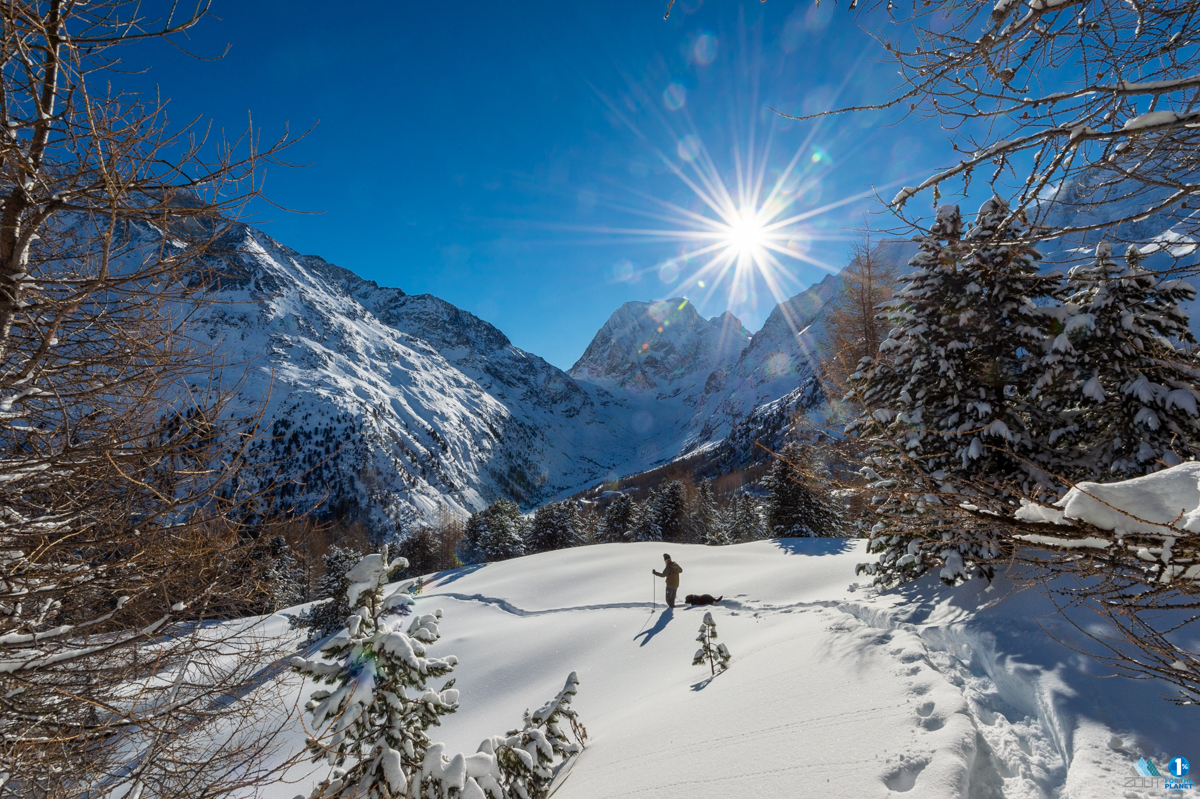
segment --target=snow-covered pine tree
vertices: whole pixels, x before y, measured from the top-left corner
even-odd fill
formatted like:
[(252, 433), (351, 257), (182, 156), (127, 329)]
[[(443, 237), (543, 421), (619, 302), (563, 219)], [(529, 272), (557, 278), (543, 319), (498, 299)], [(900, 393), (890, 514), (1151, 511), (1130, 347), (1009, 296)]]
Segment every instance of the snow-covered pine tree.
[(464, 560), (470, 562), (494, 562), (521, 556), (524, 552), (527, 521), (522, 516), (516, 503), (509, 500), (497, 500), (486, 508), (471, 515), (465, 527)]
[(1006, 203), (996, 197), (983, 204), (970, 233), (961, 238), (961, 219), (957, 207), (942, 206), (928, 235), (917, 237), (919, 249), (896, 297), (882, 308), (893, 327), (877, 358), (851, 379), (865, 410), (847, 429), (868, 439), (872, 447), (870, 477), (878, 488), (888, 491), (885, 520), (874, 529), (868, 551), (880, 555), (879, 561), (859, 568), (885, 586), (905, 581), (940, 566), (942, 579), (955, 583), (977, 572), (990, 576), (998, 548), (986, 526), (947, 529), (935, 512), (943, 501), (937, 494), (963, 494), (963, 501), (982, 492), (1002, 497), (1013, 488), (1024, 490), (1042, 478), (1038, 470), (1025, 464), (1037, 455), (1028, 418), (1048, 318), (1034, 301), (1049, 296), (1050, 282), (1037, 274), (1037, 256), (1018, 220), (1010, 220)]
[(1027, 464), (1039, 454), (1030, 431), (1033, 389), (1041, 374), (1037, 366), (1052, 318), (1038, 304), (1050, 298), (1058, 278), (1039, 274), (1037, 263), (1041, 258), (1020, 219), (1013, 219), (1006, 201), (994, 196), (981, 206), (974, 225), (964, 238), (970, 249), (962, 268), (967, 281), (959, 319), (966, 347), (954, 350), (971, 383), (959, 398), (960, 415), (950, 449), (958, 461), (952, 468), (965, 477), (982, 477), (985, 482), (1029, 491), (1042, 482), (1041, 476)]
[(335, 771), (313, 791), (311, 799), (392, 799), (419, 795), (425, 758), (430, 742), (426, 731), (458, 708), (458, 692), (449, 681), (438, 692), (427, 687), (428, 680), (450, 674), (457, 662), (455, 657), (427, 658), (426, 646), (438, 640), (441, 611), (416, 617), (405, 633), (400, 630), (398, 611), (413, 603), (403, 584), (386, 598), (382, 589), (392, 568), (407, 566), (406, 562), (389, 563), (386, 553), (367, 556), (346, 574), (346, 602), (353, 609), (342, 632), (322, 647), (319, 659), (292, 658), (291, 667), (321, 683), (332, 684), (332, 690), (315, 690), (305, 708), (312, 713), (314, 732), (329, 725), (321, 739), (310, 738), (308, 745), (315, 761), (325, 760)]
[(764, 539), (770, 537), (761, 515), (757, 499), (743, 491), (734, 497), (721, 514), (722, 537), (730, 543), (738, 543)]
[(832, 501), (828, 496), (827, 485), (823, 488), (817, 484), (817, 476), (823, 472), (824, 465), (814, 454), (811, 447), (792, 440), (782, 448), (770, 465), (768, 474), (761, 483), (770, 491), (765, 504), (766, 528), (772, 537), (837, 537), (842, 535), (842, 508), (840, 503)]
[(948, 431), (955, 429), (962, 412), (958, 398), (969, 390), (969, 376), (957, 353), (970, 341), (959, 325), (960, 307), (967, 281), (959, 268), (963, 247), (961, 240), (962, 221), (958, 206), (941, 206), (928, 234), (917, 237), (918, 253), (908, 262), (910, 267), (894, 297), (880, 307), (892, 328), (875, 359), (863, 362), (861, 370), (850, 377), (851, 387), (865, 411), (847, 427), (847, 431), (868, 439), (883, 457), (898, 458), (906, 453), (930, 473), (953, 465), (945, 438)]
[(305, 588), (304, 571), (299, 566), (295, 555), (284, 536), (276, 535), (271, 538), (268, 548), (270, 563), (265, 577), (269, 598), (269, 613), (301, 603), (305, 600)]
[(635, 507), (628, 535), (628, 540), (637, 541), (662, 541), (661, 515), (660, 517), (661, 503), (658, 489), (652, 489), (647, 497)]
[(602, 542), (615, 542), (625, 540), (631, 527), (634, 513), (634, 504), (632, 499), (628, 494), (618, 493), (613, 498), (605, 510), (598, 532), (598, 539)]
[(706, 612), (699, 630), (699, 634), (696, 640), (702, 645), (696, 652), (693, 659), (693, 665), (710, 665), (710, 671), (712, 675), (716, 674), (718, 668), (723, 671), (728, 668), (731, 655), (725, 644), (715, 642), (718, 636), (715, 621), (712, 616), (711, 612)]
[(543, 552), (567, 548), (578, 544), (577, 515), (574, 505), (569, 501), (547, 503), (538, 508), (529, 527), (528, 536), (526, 540), (526, 552), (531, 553)]
[(657, 501), (657, 516), (659, 531), (659, 538), (664, 541), (673, 542), (682, 540), (685, 532), (687, 511), (683, 486), (679, 480), (671, 480), (666, 482), (659, 487)]
[(1163, 279), (1140, 266), (1142, 256), (1135, 246), (1129, 249), (1124, 268), (1112, 257), (1111, 244), (1100, 242), (1093, 264), (1073, 268), (1059, 294), (1062, 301), (1058, 334), (1047, 347), (1041, 400), (1064, 420), (1046, 430), (1042, 449), (1047, 455), (1046, 470), (1073, 480), (1125, 479), (1152, 472), (1164, 465), (1173, 465), (1200, 446), (1198, 373), (1190, 347), (1196, 346), (1183, 305), (1195, 298), (1195, 289), (1183, 280)]
[(730, 543), (720, 522), (720, 511), (717, 504), (711, 481), (707, 478), (702, 480), (698, 487), (695, 504), (692, 512), (694, 527), (698, 529), (700, 542), (706, 545), (722, 545)]
[(346, 600), (346, 591), (349, 586), (347, 574), (363, 559), (363, 553), (354, 548), (332, 545), (322, 559), (325, 572), (318, 582), (314, 593), (317, 601), (308, 611), (293, 618), (290, 623), (293, 628), (297, 627), (308, 628), (309, 641), (315, 641), (332, 634), (343, 627), (351, 609)]

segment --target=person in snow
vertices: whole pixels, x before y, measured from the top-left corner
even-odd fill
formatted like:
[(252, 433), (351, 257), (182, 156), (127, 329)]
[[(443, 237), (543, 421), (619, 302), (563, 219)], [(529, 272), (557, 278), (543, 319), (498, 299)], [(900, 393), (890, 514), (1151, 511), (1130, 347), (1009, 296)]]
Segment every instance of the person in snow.
[(666, 578), (666, 601), (669, 607), (674, 608), (676, 596), (679, 585), (679, 576), (682, 571), (682, 567), (671, 559), (669, 554), (664, 553), (663, 557), (665, 562), (664, 569), (661, 573), (656, 570), (651, 571), (657, 577), (662, 577)]

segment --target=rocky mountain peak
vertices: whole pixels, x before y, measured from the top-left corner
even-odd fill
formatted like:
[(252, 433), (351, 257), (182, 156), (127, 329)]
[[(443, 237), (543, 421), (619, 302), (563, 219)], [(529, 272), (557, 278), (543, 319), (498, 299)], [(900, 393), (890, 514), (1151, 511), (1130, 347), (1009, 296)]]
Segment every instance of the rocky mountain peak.
[(653, 302), (628, 302), (622, 305), (599, 330), (580, 359), (568, 373), (577, 380), (602, 383), (636, 392), (660, 389), (665, 385), (701, 373), (705, 376), (721, 364), (736, 359), (751, 337), (736, 317), (727, 312), (711, 320), (703, 318), (688, 299), (677, 297)]

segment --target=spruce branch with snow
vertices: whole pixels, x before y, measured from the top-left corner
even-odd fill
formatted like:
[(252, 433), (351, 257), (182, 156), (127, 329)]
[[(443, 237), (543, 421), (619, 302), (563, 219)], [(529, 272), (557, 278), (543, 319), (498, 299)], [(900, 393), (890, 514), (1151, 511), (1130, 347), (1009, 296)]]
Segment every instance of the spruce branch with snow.
[(728, 668), (732, 656), (725, 644), (716, 642), (718, 635), (715, 621), (712, 616), (711, 612), (706, 612), (699, 630), (697, 640), (701, 645), (694, 655), (692, 665), (710, 665), (710, 674), (715, 676), (718, 669), (722, 671)]
[(1163, 465), (1173, 465), (1200, 449), (1200, 394), (1195, 387), (1200, 379), (1194, 355), (1195, 342), (1184, 306), (1195, 298), (1195, 289), (1187, 283), (1142, 269), (1140, 251), (1130, 246), (1123, 266), (1113, 257), (1110, 243), (1099, 243), (1093, 264), (1074, 267), (1057, 293), (1056, 323), (1045, 346), (1043, 374), (1039, 384), (1039, 409), (1045, 421), (1043, 452), (1054, 456), (1042, 458), (1048, 469), (1073, 480), (1134, 477)]
[(525, 712), (523, 728), (510, 731), (506, 736), (494, 737), (483, 742), (479, 750), (494, 754), (501, 775), (500, 780), (506, 799), (544, 799), (548, 794), (550, 785), (563, 765), (582, 751), (587, 739), (586, 729), (579, 723), (577, 713), (570, 705), (578, 691), (579, 679), (573, 671), (567, 678), (563, 688), (556, 696), (536, 712)]

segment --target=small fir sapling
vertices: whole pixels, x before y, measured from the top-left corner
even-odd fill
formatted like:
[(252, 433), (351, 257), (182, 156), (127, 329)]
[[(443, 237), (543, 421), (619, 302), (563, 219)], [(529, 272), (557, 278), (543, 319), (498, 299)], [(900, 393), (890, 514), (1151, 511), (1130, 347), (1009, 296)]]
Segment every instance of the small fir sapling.
[(510, 731), (507, 735), (489, 738), (480, 745), (479, 753), (491, 753), (496, 759), (506, 797), (517, 799), (543, 799), (548, 795), (550, 785), (563, 764), (581, 752), (587, 739), (586, 729), (578, 722), (577, 712), (569, 706), (578, 691), (579, 679), (573, 671), (567, 678), (562, 690), (539, 710), (533, 713), (526, 710), (523, 729)]
[(342, 631), (321, 649), (319, 659), (293, 658), (292, 668), (334, 688), (315, 690), (305, 708), (312, 713), (314, 730), (330, 725), (321, 740), (311, 737), (307, 743), (315, 761), (324, 760), (334, 767), (332, 775), (313, 790), (312, 799), (351, 797), (367, 799), (393, 799), (407, 795), (413, 779), (421, 780), (422, 769), (430, 742), (425, 730), (438, 724), (440, 716), (458, 710), (458, 692), (449, 681), (437, 692), (426, 686), (428, 680), (450, 674), (457, 662), (456, 657), (427, 658), (425, 646), (438, 640), (441, 611), (416, 617), (405, 633), (399, 629), (398, 610), (413, 604), (404, 584), (384, 598), (383, 586), (390, 571), (405, 562), (389, 563), (385, 554), (368, 555), (346, 574), (346, 601), (353, 609)]
[(702, 645), (696, 652), (693, 659), (693, 665), (710, 665), (710, 672), (715, 675), (718, 668), (722, 671), (728, 668), (731, 657), (729, 650), (724, 643), (715, 643), (718, 636), (715, 622), (710, 611), (706, 612), (699, 630), (699, 634), (696, 640)]

